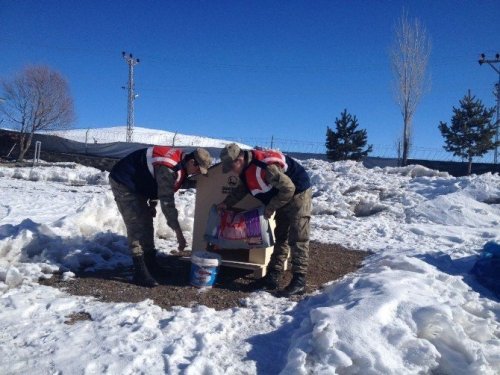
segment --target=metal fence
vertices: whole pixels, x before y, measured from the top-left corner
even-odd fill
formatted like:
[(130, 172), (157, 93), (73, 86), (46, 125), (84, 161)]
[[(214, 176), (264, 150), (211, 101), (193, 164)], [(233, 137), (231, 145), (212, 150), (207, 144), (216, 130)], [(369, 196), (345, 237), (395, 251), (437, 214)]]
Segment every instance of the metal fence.
[[(325, 141), (288, 139), (277, 137), (229, 137), (219, 136), (215, 138), (179, 134), (175, 132), (157, 131), (146, 132), (142, 130), (133, 133), (133, 143), (137, 145), (145, 145), (154, 144), (190, 147), (213, 147), (218, 148), (223, 147), (224, 141), (232, 141), (253, 147), (257, 146), (261, 147), (278, 149), (284, 152), (322, 155), (326, 154)], [(91, 149), (95, 153), (102, 155), (111, 152), (112, 156), (119, 156), (123, 152), (115, 152), (117, 148), (123, 149), (124, 145), (117, 146), (116, 142), (125, 142), (126, 134), (124, 127), (116, 128), (90, 128), (73, 130), (69, 133), (59, 132), (46, 132), (47, 135), (52, 134), (73, 140), (64, 143), (65, 152), (70, 152), (73, 147), (77, 153), (88, 153)], [(409, 155), (410, 159), (438, 161), (455, 161), (462, 162), (462, 159), (454, 156), (440, 147), (430, 147), (412, 146)], [(379, 158), (399, 159), (397, 144), (373, 144), (373, 149), (369, 156)], [(480, 158), (475, 158), (473, 162), (493, 163), (493, 151)], [(129, 147), (133, 149), (139, 146)], [(111, 147), (111, 143), (116, 144)]]
[[(236, 138), (227, 137), (226, 139), (231, 140), (252, 146), (256, 146), (273, 148), (281, 150), (285, 152), (318, 154), (326, 154), (326, 149), (325, 142), (317, 141), (297, 140), (278, 138), (254, 138), (240, 137)], [(441, 148), (413, 146), (410, 150), (409, 157), (411, 159), (441, 161), (463, 161), (461, 158), (457, 157)], [(372, 144), (373, 148), (369, 156), (383, 158), (400, 158), (397, 145), (377, 144)], [(493, 163), (493, 151), (480, 158), (475, 158), (475, 161), (480, 161), (484, 163)]]

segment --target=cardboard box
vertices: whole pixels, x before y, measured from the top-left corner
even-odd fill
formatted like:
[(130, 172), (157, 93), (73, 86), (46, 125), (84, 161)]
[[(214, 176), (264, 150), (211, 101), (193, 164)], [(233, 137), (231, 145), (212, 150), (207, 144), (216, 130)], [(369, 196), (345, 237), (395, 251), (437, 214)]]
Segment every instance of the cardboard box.
[[(208, 175), (199, 175), (194, 177), (196, 184), (196, 194), (194, 224), (193, 239), (192, 247), (193, 251), (206, 250), (207, 246), (204, 235), (210, 207), (214, 204), (222, 202), (229, 192), (239, 184), (239, 177), (231, 172), (226, 174), (222, 174), (222, 164), (217, 164), (209, 169)], [(257, 248), (248, 250), (240, 249), (228, 249), (217, 252), (222, 255), (223, 265), (234, 267), (254, 270), (256, 276), (261, 277), (265, 275), (266, 268), (272, 253), (273, 247), (266, 248)], [(255, 208), (263, 204), (258, 200), (249, 194), (234, 207), (246, 210)], [(270, 227), (274, 230), (275, 225), (274, 218), (270, 218)]]

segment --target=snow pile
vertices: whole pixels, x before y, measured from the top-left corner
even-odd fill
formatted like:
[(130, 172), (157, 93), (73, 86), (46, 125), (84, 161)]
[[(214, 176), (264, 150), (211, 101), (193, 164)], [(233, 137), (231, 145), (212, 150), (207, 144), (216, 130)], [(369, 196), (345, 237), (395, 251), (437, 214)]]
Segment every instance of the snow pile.
[(478, 294), (470, 292), (468, 286), (462, 282), (460, 277), (447, 275), (424, 261), (416, 258), (403, 256), (387, 256), (374, 258), (365, 268), (362, 275), (356, 275), (328, 288), (318, 304), (311, 308), (309, 315), (292, 339), (294, 345), (288, 355), (289, 360), (284, 372), (288, 374), (333, 373), (359, 374), (364, 373), (405, 374), (436, 372), (446, 374), (493, 374), (500, 361), (498, 355), (500, 347), (496, 317), (500, 312), (499, 304), (479, 298)]
[[(261, 292), (245, 300), (245, 307), (217, 312), (205, 307), (181, 308), (165, 311), (148, 301), (137, 304), (103, 304), (90, 298), (74, 297), (37, 284), (36, 278), (61, 268), (70, 279), (72, 270), (112, 267), (130, 264), (124, 226), (108, 186), (91, 183), (92, 179), (80, 178), (86, 185), (66, 187), (70, 179), (20, 180), (2, 170), (0, 185), (5, 198), (0, 204), (0, 339), (10, 345), (0, 345), (0, 372), (23, 373), (35, 367), (42, 372), (179, 373), (243, 374), (266, 373), (300, 374), (319, 373), (368, 374), (403, 374), (426, 373), (453, 374), (496, 374), (500, 365), (500, 303), (469, 274), (480, 250), (487, 241), (500, 241), (500, 205), (492, 202), (500, 202), (500, 176), (491, 174), (458, 178), (417, 166), (401, 168), (367, 169), (355, 162), (330, 163), (316, 160), (303, 162), (313, 181), (312, 238), (317, 241), (335, 243), (376, 253), (365, 260), (365, 266), (298, 304)], [(187, 189), (176, 196), (180, 222), (190, 242), (193, 225), (195, 191)], [(160, 213), (155, 221), (157, 248), (167, 252), (175, 247), (175, 238)], [(69, 315), (83, 311), (93, 319), (79, 322), (69, 328), (64, 323)], [(47, 167), (55, 175), (65, 173), (53, 167)], [(75, 173), (80, 174), (86, 169), (77, 167)]]
[[(24, 196), (14, 196), (8, 205), (2, 205), (5, 216), (2, 221), (7, 221), (11, 212), (19, 208), (18, 203), (32, 213), (32, 218), (27, 218), (17, 224), (11, 223), (0, 225), (0, 289), (17, 286), (25, 280), (31, 282), (48, 275), (57, 270), (65, 272), (102, 269), (107, 269), (129, 265), (131, 261), (126, 240), (126, 229), (111, 192), (108, 186), (101, 186), (107, 179), (107, 175), (95, 169), (74, 164), (73, 168), (45, 167), (37, 170), (43, 181), (65, 182), (74, 185), (76, 181), (81, 182), (75, 186), (89, 189), (85, 197), (80, 197), (77, 207), (66, 200), (77, 192), (74, 188), (67, 190), (60, 186), (56, 187), (58, 194), (52, 194), (52, 189), (29, 178), (34, 172), (28, 168), (2, 168), (4, 175), (10, 174), (12, 179), (5, 188), (17, 190), (21, 188), (17, 182), (20, 176), (26, 176), (28, 181), (22, 184)], [(194, 190), (186, 190), (176, 195), (179, 208), (179, 221), (186, 234), (186, 239), (190, 242), (194, 219)], [(52, 197), (57, 200), (59, 195), (66, 195), (64, 205), (71, 204), (73, 211), (46, 224), (34, 221), (37, 213), (44, 217), (43, 211), (59, 207), (48, 201)], [(156, 242), (168, 251), (175, 249), (175, 234), (167, 225), (164, 215), (158, 214), (155, 220)]]
[[(221, 148), (232, 141), (204, 137), (191, 135), (179, 134), (175, 132), (138, 127), (134, 127), (133, 138), (133, 142), (149, 144), (183, 146), (206, 147), (214, 147)], [(102, 143), (125, 142), (126, 134), (126, 126), (118, 126), (116, 127), (85, 129), (81, 129), (58, 131), (51, 131), (47, 133), (53, 135), (83, 143)], [(237, 144), (244, 148), (251, 148), (241, 143)]]
[[(316, 199), (314, 203), (313, 237), (322, 241), (348, 243), (355, 248), (377, 251), (377, 255), (370, 258), (362, 270), (327, 289), (311, 307), (309, 315), (295, 334), (284, 373), (298, 374), (335, 372), (349, 374), (372, 373), (396, 374), (437, 372), (447, 374), (493, 374), (500, 365), (500, 346), (498, 317), (500, 313), (500, 303), (481, 297), (481, 293), (492, 296), (467, 275), (485, 239), (499, 238), (500, 206), (483, 203), (500, 197), (500, 176), (490, 174), (455, 179), (446, 174), (412, 173), (406, 168), (364, 169), (359, 163), (349, 162), (332, 164), (310, 160), (305, 163), (313, 180)], [(479, 293), (472, 291), (464, 280), (468, 280)], [(360, 205), (366, 212), (361, 218), (358, 213)]]
[[(405, 248), (413, 248), (423, 239), (430, 240), (432, 249), (437, 243), (455, 246), (459, 242), (463, 243), (473, 238), (476, 244), (484, 242), (484, 238), (494, 237), (496, 232), (493, 228), (500, 223), (498, 205), (486, 203), (500, 199), (500, 179), (498, 175), (487, 174), (476, 176), (456, 178), (449, 176), (411, 177), (405, 168), (366, 169), (359, 163), (349, 161), (333, 163), (317, 160), (308, 160), (303, 163), (308, 170), (313, 184), (313, 219), (312, 224), (314, 236), (322, 241), (345, 244), (354, 248), (369, 250), (387, 250), (387, 244), (394, 243)], [(467, 232), (463, 231), (462, 227), (468, 227)], [(418, 251), (428, 251), (428, 249), (418, 249)]]
[[(110, 193), (96, 197), (88, 197), (77, 210), (53, 222), (49, 225), (35, 222), (29, 218), (16, 225), (6, 224), (0, 226), (0, 285), (3, 280), (9, 287), (15, 286), (6, 278), (11, 270), (19, 273), (24, 281), (32, 282), (57, 270), (65, 271), (72, 270), (89, 270), (127, 265), (131, 262), (127, 249), (126, 237), (117, 233), (125, 233), (125, 228), (112, 197)], [(1, 276), (2, 271), (6, 274), (5, 278)], [(16, 278), (16, 285), (20, 283)]]
[[(218, 312), (203, 306), (189, 308), (177, 308), (170, 311), (163, 310), (148, 300), (138, 303), (100, 303), (89, 297), (71, 297), (56, 289), (43, 286), (23, 285), (18, 288), (11, 290), (0, 299), (0, 324), (1, 340), (9, 345), (0, 345), (0, 373), (16, 374), (31, 373), (42, 373), (139, 374), (143, 373), (160, 374), (226, 374), (275, 373), (279, 371), (271, 360), (266, 368), (258, 367), (251, 350), (253, 345), (247, 341), (256, 333), (266, 334), (291, 320), (285, 316), (292, 303), (285, 301), (278, 301), (263, 292), (257, 305), (250, 300), (247, 308), (233, 309)], [(71, 315), (82, 314), (89, 318), (71, 324)]]
[(431, 169), (421, 165), (409, 165), (404, 167), (388, 168), (386, 170), (387, 173), (398, 174), (405, 176), (413, 177), (450, 177), (449, 173)]
[[(4, 337), (9, 337), (9, 345), (1, 345), (0, 354), (4, 358), (0, 362), (0, 372), (12, 374), (31, 372), (38, 373), (58, 373), (58, 369), (65, 369), (64, 373), (103, 373), (124, 374), (139, 373), (147, 368), (148, 372), (161, 373), (163, 369), (160, 350), (162, 337), (158, 322), (165, 314), (149, 300), (136, 304), (118, 304), (114, 305), (94, 302), (91, 298), (67, 298), (65, 294), (53, 288), (24, 286), (20, 290), (14, 291), (0, 300), (0, 308), (2, 312), (2, 323), (0, 323)], [(71, 325), (71, 315), (83, 312), (88, 314), (90, 320), (81, 321)], [(33, 324), (21, 324), (27, 317)], [(17, 332), (16, 336), (11, 337), (12, 332)]]
[(48, 166), (46, 163), (32, 168), (28, 167), (6, 167), (0, 166), (0, 177), (7, 177), (32, 181), (49, 181), (62, 182), (74, 185), (103, 185), (108, 184), (108, 172), (103, 172), (91, 167), (87, 167), (74, 163), (57, 163), (54, 165)]

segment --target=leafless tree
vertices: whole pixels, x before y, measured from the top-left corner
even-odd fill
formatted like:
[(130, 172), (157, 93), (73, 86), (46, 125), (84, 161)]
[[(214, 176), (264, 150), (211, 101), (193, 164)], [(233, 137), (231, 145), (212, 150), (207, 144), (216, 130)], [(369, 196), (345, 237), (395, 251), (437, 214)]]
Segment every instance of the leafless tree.
[(394, 78), (394, 90), (397, 103), (401, 111), (403, 119), (403, 153), (402, 158), (403, 165), (407, 165), (412, 136), (412, 121), (417, 106), (423, 94), (430, 87), (430, 80), (426, 72), (431, 50), (431, 44), (426, 29), (417, 18), (413, 19), (409, 19), (408, 13), (404, 10), (397, 22), (394, 29), (395, 35), (391, 51), (391, 61)]
[(41, 130), (65, 129), (71, 126), (75, 118), (73, 102), (67, 82), (59, 73), (46, 66), (31, 66), (26, 68), (11, 79), (2, 80), (1, 85), (3, 92), (4, 103), (0, 108), (0, 113), (13, 128), (19, 131), (19, 143), (20, 149), (18, 161), (22, 161), (31, 144), (34, 133)]

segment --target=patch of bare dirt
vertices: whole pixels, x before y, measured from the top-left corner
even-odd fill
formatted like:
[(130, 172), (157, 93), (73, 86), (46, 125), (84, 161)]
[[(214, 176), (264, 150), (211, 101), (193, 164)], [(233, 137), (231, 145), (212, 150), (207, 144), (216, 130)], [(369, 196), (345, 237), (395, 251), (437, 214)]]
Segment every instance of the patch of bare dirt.
[(80, 321), (91, 320), (93, 320), (91, 316), (88, 312), (82, 311), (78, 312), (76, 312), (68, 315), (67, 317), (66, 315), (67, 320), (64, 323), (68, 325), (72, 325)]
[[(166, 257), (158, 257), (161, 268), (161, 274), (155, 275), (160, 285), (154, 288), (147, 288), (131, 284), (132, 268), (125, 268), (98, 272), (77, 274), (75, 278), (64, 282), (61, 275), (55, 275), (49, 279), (42, 279), (39, 283), (59, 288), (73, 295), (92, 296), (102, 301), (109, 302), (139, 302), (145, 299), (152, 299), (154, 303), (163, 308), (168, 309), (174, 306), (188, 306), (203, 305), (220, 310), (243, 305), (240, 301), (256, 290), (251, 288), (251, 282), (255, 280), (251, 272), (227, 267), (220, 267), (216, 283), (213, 288), (201, 290), (189, 285), (190, 263), (179, 259), (190, 253), (173, 255)], [(327, 282), (339, 279), (343, 276), (358, 269), (361, 265), (362, 260), (369, 254), (365, 252), (350, 250), (338, 245), (334, 245), (312, 242), (310, 248), (310, 263), (307, 277), (308, 293), (315, 291)], [(280, 285), (281, 289), (291, 281), (291, 271), (286, 271)], [(305, 298), (301, 296), (294, 299)]]

